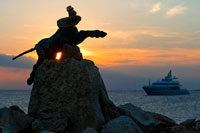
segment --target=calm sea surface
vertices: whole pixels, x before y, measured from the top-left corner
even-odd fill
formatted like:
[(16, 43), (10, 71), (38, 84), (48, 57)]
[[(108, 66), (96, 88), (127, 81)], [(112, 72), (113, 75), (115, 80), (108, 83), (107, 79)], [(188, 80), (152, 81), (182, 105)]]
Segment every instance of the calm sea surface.
[[(109, 96), (112, 101), (117, 105), (128, 103), (131, 103), (143, 109), (143, 110), (156, 112), (167, 116), (177, 121), (177, 122), (181, 122), (187, 119), (190, 119), (195, 118), (200, 119), (200, 91), (191, 91), (191, 95), (173, 96), (147, 96), (145, 92), (142, 90), (135, 90), (133, 91), (108, 91)], [(21, 108), (27, 113), (27, 109), (31, 91), (27, 90), (0, 90), (0, 108), (4, 107), (8, 107), (12, 105), (17, 105)]]

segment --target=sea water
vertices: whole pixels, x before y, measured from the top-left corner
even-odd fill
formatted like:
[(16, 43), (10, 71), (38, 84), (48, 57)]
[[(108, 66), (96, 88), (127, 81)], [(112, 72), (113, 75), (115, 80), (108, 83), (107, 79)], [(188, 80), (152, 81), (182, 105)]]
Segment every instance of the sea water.
[[(114, 91), (108, 91), (108, 94), (110, 98), (117, 106), (122, 104), (131, 103), (134, 105), (139, 107), (146, 111), (150, 111), (162, 114), (169, 117), (170, 118), (174, 119), (178, 123), (188, 119), (194, 119), (192, 118), (200, 119), (200, 91), (190, 91), (191, 95), (170, 96), (149, 96), (142, 90), (122, 91), (116, 90)], [(0, 108), (4, 107), (8, 107), (13, 105), (17, 105), (26, 112), (27, 112), (28, 108), (28, 104), (30, 97), (31, 90), (0, 90)]]

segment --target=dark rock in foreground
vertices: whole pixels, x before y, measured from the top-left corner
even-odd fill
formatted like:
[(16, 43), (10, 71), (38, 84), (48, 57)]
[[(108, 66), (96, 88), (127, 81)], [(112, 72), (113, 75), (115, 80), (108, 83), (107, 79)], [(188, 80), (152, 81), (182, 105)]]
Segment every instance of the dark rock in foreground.
[(143, 133), (142, 129), (135, 123), (136, 122), (129, 117), (127, 116), (121, 116), (119, 117), (114, 119), (108, 122), (105, 126), (102, 131), (102, 133)]
[(37, 70), (32, 91), (28, 109), (28, 114), (37, 119), (33, 122), (32, 127), (35, 130), (43, 130), (47, 129), (51, 131), (60, 132), (68, 131), (73, 132), (82, 132), (88, 127), (100, 130), (102, 125), (106, 122), (120, 116), (119, 112), (113, 103), (109, 99), (102, 79), (97, 68), (92, 61), (87, 60), (83, 60), (79, 61), (72, 58), (58, 62), (53, 60), (45, 60), (43, 64)]
[(16, 133), (20, 132), (22, 133), (29, 132), (31, 129), (31, 123), (32, 123), (34, 119), (30, 116), (25, 114), (20, 108), (16, 106), (19, 110), (13, 110), (13, 106), (9, 108), (4, 108), (0, 109), (0, 128), (2, 131), (4, 133), (5, 130), (5, 133)]
[(139, 126), (143, 128), (143, 131), (148, 132), (159, 132), (168, 127), (171, 127), (176, 125), (175, 121), (167, 117), (156, 113), (144, 111), (141, 109), (129, 103), (129, 104), (122, 105), (118, 107), (121, 113), (122, 114), (127, 115), (138, 123)]

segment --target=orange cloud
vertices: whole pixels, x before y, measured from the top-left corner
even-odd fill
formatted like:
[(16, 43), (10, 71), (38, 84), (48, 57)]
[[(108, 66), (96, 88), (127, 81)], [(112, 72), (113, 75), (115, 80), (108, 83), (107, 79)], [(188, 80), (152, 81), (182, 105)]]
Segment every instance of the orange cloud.
[(0, 67), (0, 74), (1, 72), (0, 81), (10, 82), (13, 81), (19, 81), (24, 80), (25, 82), (28, 77), (31, 71), (31, 69), (24, 69), (14, 68)]
[(195, 66), (200, 65), (199, 61), (200, 59), (199, 54), (200, 50), (196, 50), (179, 48), (170, 49), (162, 50), (139, 49), (132, 49), (134, 48), (129, 49), (125, 48), (126, 49), (92, 49), (90, 50), (94, 53), (93, 54), (92, 56), (88, 56), (83, 54), (85, 58), (87, 58), (93, 60), (96, 64), (101, 66), (104, 67), (121, 66), (125, 65), (144, 66), (166, 66), (170, 65), (185, 66), (191, 65), (189, 66)]

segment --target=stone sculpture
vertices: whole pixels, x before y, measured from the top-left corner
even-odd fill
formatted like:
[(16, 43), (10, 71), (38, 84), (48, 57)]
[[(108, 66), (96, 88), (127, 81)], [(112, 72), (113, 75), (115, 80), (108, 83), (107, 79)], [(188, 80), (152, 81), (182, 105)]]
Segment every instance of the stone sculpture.
[(24, 52), (13, 58), (13, 60), (25, 54), (33, 51), (36, 50), (38, 57), (37, 63), (33, 66), (33, 69), (30, 75), (30, 77), (27, 81), (27, 84), (30, 85), (33, 83), (36, 70), (42, 63), (44, 60), (45, 59), (53, 59), (56, 52), (58, 51), (62, 51), (65, 44), (70, 45), (76, 49), (80, 52), (80, 51), (77, 45), (84, 41), (86, 38), (90, 37), (94, 37), (98, 38), (100, 37), (104, 37), (108, 34), (103, 31), (95, 30), (84, 30), (78, 31), (77, 27), (75, 26), (81, 21), (81, 17), (77, 15), (77, 14), (73, 7), (69, 6), (68, 5), (67, 10), (69, 17), (62, 18), (57, 21), (58, 31), (57, 29), (56, 33), (49, 38), (42, 39), (39, 43), (35, 45), (35, 47), (29, 50)]

